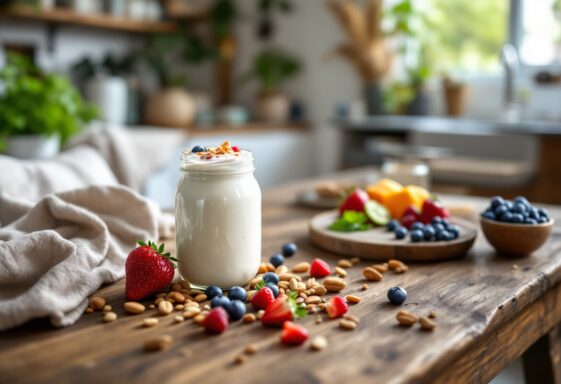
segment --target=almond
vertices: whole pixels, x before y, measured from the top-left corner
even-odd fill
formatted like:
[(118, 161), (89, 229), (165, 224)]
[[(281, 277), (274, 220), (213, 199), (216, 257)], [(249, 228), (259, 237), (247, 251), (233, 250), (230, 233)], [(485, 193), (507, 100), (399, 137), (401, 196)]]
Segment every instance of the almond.
[(422, 317), (419, 319), (420, 325), (422, 330), (427, 331), (432, 331), (436, 326), (436, 322), (435, 322), (427, 317)]
[(338, 267), (345, 268), (349, 268), (353, 266), (352, 262), (346, 259), (342, 259), (337, 263)]
[(335, 268), (335, 272), (338, 276), (343, 278), (347, 276), (347, 272), (342, 268), (338, 266)]
[(365, 278), (370, 281), (380, 281), (383, 279), (383, 275), (378, 271), (375, 269), (371, 267), (365, 267), (362, 272)]
[(199, 303), (207, 300), (207, 295), (203, 293), (200, 293), (195, 296), (194, 300)]
[(91, 297), (89, 302), (89, 306), (94, 308), (96, 310), (102, 310), (103, 308), (106, 304), (106, 300), (104, 297), (98, 296), (95, 296)]
[(171, 299), (176, 303), (183, 303), (185, 300), (185, 296), (179, 292), (175, 291), (173, 291), (167, 296)]
[(256, 316), (252, 313), (248, 313), (244, 315), (242, 319), (243, 323), (254, 323), (252, 322), (256, 321)]
[(150, 327), (152, 327), (158, 324), (159, 322), (160, 321), (156, 318), (150, 317), (152, 318), (147, 318), (143, 319), (142, 325), (147, 328)]
[(182, 316), (185, 318), (189, 319), (193, 318), (198, 315), (201, 311), (202, 310), (198, 307), (189, 307), (183, 312)]
[(326, 348), (328, 344), (327, 340), (325, 337), (321, 336), (317, 336), (313, 338), (310, 346), (312, 350), (316, 351), (320, 351)]
[(412, 313), (405, 310), (401, 310), (397, 313), (396, 318), (399, 324), (405, 326), (411, 326), (417, 322), (418, 320), (417, 316)]
[(117, 314), (113, 312), (108, 312), (104, 314), (103, 319), (104, 322), (111, 322), (116, 320), (117, 318)]
[(131, 314), (139, 314), (145, 311), (145, 306), (142, 304), (137, 302), (131, 301), (123, 303), (123, 306), (126, 312), (130, 313)]
[(171, 345), (172, 341), (172, 337), (169, 335), (163, 335), (156, 338), (152, 339), (149, 340), (144, 343), (144, 350), (147, 351), (161, 351), (168, 348)]
[(358, 257), (354, 257), (350, 259), (351, 263), (354, 265), (356, 265), (360, 263), (361, 259)]
[(310, 296), (305, 299), (305, 303), (308, 304), (318, 304), (321, 302), (321, 298), (319, 296), (313, 295), (311, 296)]
[(170, 314), (173, 310), (173, 306), (169, 301), (163, 300), (158, 305), (158, 311), (160, 315), (165, 316)]
[(297, 264), (292, 268), (292, 272), (297, 273), (303, 273), (308, 271), (310, 267), (310, 264), (307, 262), (302, 262)]
[(346, 295), (345, 297), (346, 301), (350, 303), (351, 304), (356, 304), (360, 302), (361, 300), (362, 299), (358, 296), (354, 295)]
[(326, 291), (335, 292), (339, 292), (344, 289), (346, 285), (345, 281), (337, 277), (326, 277), (323, 282), (323, 286), (328, 290)]
[(357, 323), (354, 322), (350, 320), (345, 319), (341, 319), (339, 322), (340, 329), (341, 328), (348, 330), (353, 330), (357, 327)]
[(375, 265), (371, 265), (370, 267), (376, 270), (381, 273), (384, 273), (388, 271), (388, 265), (386, 264), (373, 264)]

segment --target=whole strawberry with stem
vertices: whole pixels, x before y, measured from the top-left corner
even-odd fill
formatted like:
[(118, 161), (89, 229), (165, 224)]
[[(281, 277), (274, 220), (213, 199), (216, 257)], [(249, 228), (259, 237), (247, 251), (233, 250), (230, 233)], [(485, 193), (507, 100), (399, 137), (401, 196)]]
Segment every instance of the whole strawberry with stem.
[(171, 257), (170, 253), (164, 253), (164, 243), (159, 246), (151, 241), (146, 242), (142, 241), (138, 241), (139, 246), (131, 251), (128, 256), (125, 264), (126, 284), (125, 290), (127, 300), (139, 300), (164, 289), (170, 284), (174, 276), (174, 270), (176, 266), (177, 259)]

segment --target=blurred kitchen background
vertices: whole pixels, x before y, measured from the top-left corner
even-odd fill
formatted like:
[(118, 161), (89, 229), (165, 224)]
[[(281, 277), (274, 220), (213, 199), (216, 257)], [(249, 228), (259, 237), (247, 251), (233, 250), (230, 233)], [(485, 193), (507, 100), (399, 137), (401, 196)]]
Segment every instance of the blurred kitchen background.
[[(92, 124), (135, 131), (174, 129), (186, 133), (182, 146), (218, 144), (224, 139), (255, 151), (257, 176), (264, 189), (293, 179), (324, 174), (344, 168), (376, 164), (389, 177), (431, 186), (434, 191), (484, 195), (525, 195), (532, 201), (561, 204), (561, 0), (360, 0), (237, 0), (44, 0), (0, 1), (0, 57), (4, 95), (0, 102), (0, 134), (5, 152), (16, 157), (52, 158), (70, 137)], [(145, 182), (144, 192), (165, 207), (172, 206), (181, 148), (171, 150), (168, 162)], [(41, 81), (27, 85), (24, 74), (36, 79), (41, 71)], [(72, 108), (60, 113), (61, 103)], [(23, 122), (22, 111), (30, 112)]]

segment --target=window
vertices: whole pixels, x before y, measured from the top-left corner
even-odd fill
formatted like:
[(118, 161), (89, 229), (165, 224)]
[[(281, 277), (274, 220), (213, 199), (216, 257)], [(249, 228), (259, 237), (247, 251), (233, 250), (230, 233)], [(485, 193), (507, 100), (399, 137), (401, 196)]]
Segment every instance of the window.
[(521, 60), (524, 64), (531, 65), (544, 65), (557, 64), (561, 63), (561, 0), (522, 0), (520, 9), (521, 13), (517, 18), (520, 24), (519, 28), (520, 40), (519, 52)]

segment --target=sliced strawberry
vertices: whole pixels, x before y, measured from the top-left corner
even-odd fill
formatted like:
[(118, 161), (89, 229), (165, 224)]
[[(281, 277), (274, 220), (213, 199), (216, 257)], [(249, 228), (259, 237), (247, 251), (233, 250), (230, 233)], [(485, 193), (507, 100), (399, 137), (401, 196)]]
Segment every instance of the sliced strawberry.
[(309, 333), (308, 333), (307, 329), (302, 326), (291, 321), (286, 321), (283, 326), (283, 329), (281, 333), (281, 343), (289, 345), (300, 345), (304, 343), (309, 337)]
[(422, 211), (420, 220), (424, 223), (430, 223), (433, 218), (436, 217), (446, 218), (450, 217), (450, 212), (439, 202), (428, 199), (424, 201), (422, 207)]
[(228, 327), (228, 315), (225, 309), (221, 307), (214, 307), (208, 314), (205, 318), (203, 322), (203, 326), (207, 333), (216, 334), (220, 334), (224, 332)]
[(402, 226), (403, 226), (409, 230), (412, 225), (412, 224), (420, 220), (418, 217), (411, 214), (407, 214), (402, 217), (401, 222)]
[(322, 278), (327, 276), (331, 274), (331, 270), (329, 264), (323, 260), (318, 258), (315, 258), (312, 262), (310, 269), (310, 276), (313, 277), (318, 278)]
[(348, 306), (344, 297), (338, 296), (334, 296), (327, 305), (326, 310), (330, 318), (337, 318), (341, 317), (348, 312)]
[(239, 152), (240, 150), (238, 146), (234, 145), (235, 146), (231, 146), (231, 149), (235, 152)]
[(263, 287), (252, 297), (251, 302), (252, 306), (257, 310), (266, 309), (270, 303), (272, 303), (275, 299), (273, 291), (268, 287)]
[(369, 198), (368, 194), (364, 190), (357, 188), (351, 193), (346, 197), (339, 207), (340, 214), (346, 211), (353, 211), (364, 212), (365, 205)]
[(413, 215), (418, 220), (420, 219), (420, 215), (419, 211), (414, 207), (416, 206), (409, 205), (411, 206), (407, 207), (403, 213), (402, 217), (406, 215)]
[(306, 316), (306, 309), (299, 307), (296, 303), (296, 293), (291, 291), (289, 295), (280, 295), (271, 303), (267, 307), (261, 319), (263, 325), (270, 326), (282, 326), (286, 321), (290, 321), (296, 318), (300, 318)]

